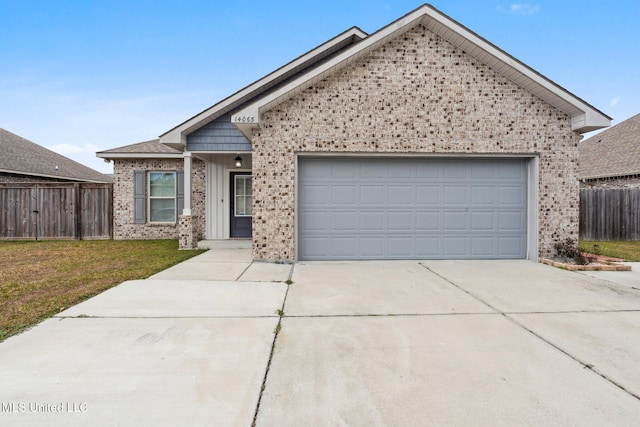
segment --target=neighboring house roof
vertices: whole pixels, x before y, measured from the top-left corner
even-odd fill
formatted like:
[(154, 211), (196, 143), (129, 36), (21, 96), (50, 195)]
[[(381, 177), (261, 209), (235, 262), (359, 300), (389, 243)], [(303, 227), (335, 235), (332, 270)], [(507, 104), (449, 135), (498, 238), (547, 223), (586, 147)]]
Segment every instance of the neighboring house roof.
[(462, 25), (447, 16), (427, 3), (369, 36), (355, 27), (338, 36), (191, 118), (160, 136), (160, 142), (182, 150), (186, 143), (186, 135), (225, 114), (234, 113), (231, 120), (247, 137), (251, 138), (251, 129), (258, 126), (261, 112), (271, 109), (317, 82), (349, 65), (380, 46), (421, 24), (455, 46), (538, 97), (571, 117), (572, 130), (583, 133), (610, 126), (611, 118)]
[(133, 158), (182, 158), (182, 152), (166, 145), (160, 143), (159, 138), (130, 145), (102, 151), (96, 153), (96, 156), (101, 158), (108, 159)]
[(580, 158), (580, 179), (588, 179), (612, 177), (619, 177), (640, 174), (640, 113), (596, 135), (585, 140), (579, 144)]
[(1, 128), (0, 129), (0, 172), (37, 177), (55, 178), (70, 181), (95, 182), (112, 182), (111, 178), (99, 172), (10, 132)]

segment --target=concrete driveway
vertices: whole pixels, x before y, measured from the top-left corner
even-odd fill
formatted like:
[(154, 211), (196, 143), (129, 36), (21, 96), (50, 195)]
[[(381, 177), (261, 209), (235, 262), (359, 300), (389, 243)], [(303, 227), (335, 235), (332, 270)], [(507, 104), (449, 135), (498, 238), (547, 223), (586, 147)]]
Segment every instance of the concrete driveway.
[[(176, 425), (273, 426), (396, 425), (637, 425), (640, 414), (640, 292), (630, 286), (526, 261), (471, 261), (303, 262), (293, 265), (253, 264), (239, 253), (229, 258), (213, 250), (149, 279), (124, 283), (0, 344), (0, 425)], [(274, 281), (252, 281), (262, 273)], [(180, 279), (180, 268), (190, 279)], [(284, 308), (282, 320), (275, 311)]]

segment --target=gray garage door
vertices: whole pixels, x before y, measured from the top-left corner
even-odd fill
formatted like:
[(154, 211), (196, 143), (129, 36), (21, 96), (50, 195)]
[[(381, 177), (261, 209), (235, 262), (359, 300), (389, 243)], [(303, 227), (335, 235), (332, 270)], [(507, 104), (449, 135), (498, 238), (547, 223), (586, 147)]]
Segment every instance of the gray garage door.
[(299, 162), (298, 185), (298, 257), (303, 260), (394, 259), (501, 259), (526, 257), (527, 205), (526, 161), (521, 159), (464, 159), (364, 158), (300, 157)]

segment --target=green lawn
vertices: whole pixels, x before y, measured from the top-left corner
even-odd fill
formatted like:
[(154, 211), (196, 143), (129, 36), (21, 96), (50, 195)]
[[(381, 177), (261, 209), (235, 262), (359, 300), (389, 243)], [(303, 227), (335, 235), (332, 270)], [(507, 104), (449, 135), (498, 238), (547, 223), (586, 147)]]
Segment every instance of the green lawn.
[(640, 241), (580, 241), (579, 244), (580, 249), (584, 251), (594, 253), (594, 244), (597, 244), (599, 249), (599, 254), (606, 256), (617, 258), (621, 258), (628, 261), (640, 261)]
[(75, 241), (0, 241), (0, 341), (76, 304), (127, 280), (142, 279), (201, 253), (203, 251), (178, 251), (178, 240), (115, 241), (111, 240), (91, 241)]

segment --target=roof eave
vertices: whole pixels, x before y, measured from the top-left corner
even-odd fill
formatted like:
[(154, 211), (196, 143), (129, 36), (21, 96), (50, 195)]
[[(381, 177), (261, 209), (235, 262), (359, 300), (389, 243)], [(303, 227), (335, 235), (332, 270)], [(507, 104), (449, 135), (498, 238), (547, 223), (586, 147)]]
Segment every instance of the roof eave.
[(112, 182), (106, 176), (104, 180), (90, 179), (74, 177), (59, 175), (30, 172), (21, 171), (4, 169), (0, 169), (0, 173), (8, 173), (16, 175), (29, 176), (46, 178), (53, 179), (59, 179), (69, 181), (79, 182), (100, 183), (107, 183)]
[(181, 153), (129, 153), (131, 152), (124, 153), (102, 152), (97, 152), (96, 156), (107, 160), (118, 159), (181, 159), (185, 156)]
[(611, 126), (611, 118), (589, 108), (585, 108), (586, 111), (578, 115), (571, 116), (571, 122), (572, 130), (581, 134), (597, 130)]
[(588, 180), (613, 179), (623, 179), (640, 175), (640, 169), (636, 172), (630, 172), (621, 174), (619, 173), (614, 173), (604, 174), (585, 176), (579, 176), (579, 180), (583, 181)]

